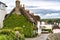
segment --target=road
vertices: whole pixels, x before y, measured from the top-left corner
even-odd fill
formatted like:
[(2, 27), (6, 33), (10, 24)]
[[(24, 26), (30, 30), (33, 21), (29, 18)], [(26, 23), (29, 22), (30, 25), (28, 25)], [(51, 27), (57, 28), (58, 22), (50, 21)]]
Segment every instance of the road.
[(41, 35), (34, 38), (25, 38), (25, 40), (46, 40), (49, 34), (41, 34)]

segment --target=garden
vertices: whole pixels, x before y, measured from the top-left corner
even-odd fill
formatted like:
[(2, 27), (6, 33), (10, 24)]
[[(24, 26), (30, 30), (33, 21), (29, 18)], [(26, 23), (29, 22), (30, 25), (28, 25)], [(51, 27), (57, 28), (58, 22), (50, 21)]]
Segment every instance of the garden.
[[(19, 40), (24, 40), (24, 34), (22, 33), (21, 29), (18, 30), (17, 28), (15, 28), (13, 30), (12, 29), (0, 29), (0, 40), (18, 40), (19, 39)], [(15, 32), (20, 30), (21, 32), (19, 36), (19, 38), (18, 37)], [(18, 39), (17, 38), (18, 38)]]

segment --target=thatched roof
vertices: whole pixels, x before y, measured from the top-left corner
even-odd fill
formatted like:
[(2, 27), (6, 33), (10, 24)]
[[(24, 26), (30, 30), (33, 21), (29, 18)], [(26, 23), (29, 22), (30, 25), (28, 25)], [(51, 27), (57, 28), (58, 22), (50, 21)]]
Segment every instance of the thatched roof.
[[(20, 6), (19, 9), (19, 10), (23, 16), (24, 15), (30, 22), (35, 23), (38, 21), (40, 21), (40, 17), (38, 16), (31, 15), (28, 11), (26, 11), (24, 7)], [(6, 18), (10, 15), (14, 12), (15, 12), (16, 7), (14, 8), (13, 9), (9, 14), (9, 15), (6, 15), (5, 18)]]

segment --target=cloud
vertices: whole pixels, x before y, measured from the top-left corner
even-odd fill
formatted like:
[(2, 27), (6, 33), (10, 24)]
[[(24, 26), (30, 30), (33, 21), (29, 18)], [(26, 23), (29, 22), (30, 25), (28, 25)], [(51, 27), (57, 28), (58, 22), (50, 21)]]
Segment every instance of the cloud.
[(60, 13), (50, 13), (52, 14), (47, 13), (47, 14), (42, 16), (41, 14), (41, 18), (43, 19), (50, 18), (60, 18)]
[[(26, 0), (27, 1), (58, 1), (56, 2), (60, 1), (60, 0)], [(24, 0), (22, 0), (24, 1), (26, 1)]]
[(43, 14), (44, 15), (48, 13), (50, 14), (53, 13), (60, 13), (60, 10), (56, 10), (46, 9), (29, 9), (32, 11), (36, 14)]
[[(34, 11), (34, 13), (40, 13), (40, 15), (39, 16), (41, 16), (41, 18), (60, 18), (60, 16), (59, 16), (60, 14), (59, 14), (60, 12), (58, 12), (58, 11), (60, 11), (60, 0), (21, 0), (21, 4), (25, 4), (26, 9), (32, 10), (31, 9), (35, 9), (31, 11)], [(1, 1), (7, 4), (8, 7), (7, 7), (7, 12), (10, 12), (15, 7), (15, 0), (0, 0)], [(48, 12), (53, 10), (57, 10), (57, 12), (54, 13), (51, 12), (51, 13), (47, 13), (45, 14), (45, 12), (44, 11), (45, 9), (49, 9), (49, 11)], [(37, 10), (37, 9), (44, 9), (42, 13), (40, 10)], [(59, 14), (59, 15), (58, 14)], [(50, 15), (51, 15), (51, 16)]]
[(0, 1), (4, 3), (8, 6), (7, 9), (8, 14), (15, 6), (15, 0), (0, 0)]
[(34, 8), (33, 10), (36, 14), (37, 15), (41, 17), (41, 19), (45, 19), (48, 18), (46, 19), (53, 18), (60, 18), (60, 10), (54, 10), (46, 9), (48, 10), (44, 9), (37, 9), (35, 10)]
[[(25, 6), (33, 6), (31, 5), (35, 6), (39, 6), (38, 7), (33, 9), (48, 9), (60, 10), (60, 2), (52, 2), (40, 1), (37, 1), (33, 2), (25, 3)], [(34, 8), (30, 8), (32, 9)]]
[(39, 6), (24, 6), (27, 8), (31, 8), (29, 9), (33, 8), (37, 8)]
[[(44, 1), (39, 0), (41, 1), (37, 0), (21, 0), (21, 4), (25, 4), (25, 6), (26, 6), (30, 6), (29, 8), (28, 7), (26, 8), (29, 9), (31, 8), (30, 7), (32, 8), (30, 9), (48, 9), (60, 10), (60, 2), (50, 2), (50, 0), (48, 2), (43, 0)], [(7, 4), (8, 8), (7, 9), (15, 6), (15, 0), (8, 0), (10, 1), (6, 0), (0, 0), (1, 1)], [(36, 6), (38, 7), (31, 7), (31, 6)], [(53, 0), (51, 0), (51, 1), (52, 1)]]
[(48, 13), (44, 16), (51, 16), (49, 17), (56, 16), (60, 15), (60, 13), (52, 13), (50, 14)]
[[(25, 4), (25, 6), (38, 6), (38, 8), (33, 8), (33, 7), (31, 9), (54, 9), (54, 10), (60, 10), (60, 1), (59, 0), (24, 0), (22, 1), (22, 4)], [(29, 9), (30, 9), (30, 8)]]

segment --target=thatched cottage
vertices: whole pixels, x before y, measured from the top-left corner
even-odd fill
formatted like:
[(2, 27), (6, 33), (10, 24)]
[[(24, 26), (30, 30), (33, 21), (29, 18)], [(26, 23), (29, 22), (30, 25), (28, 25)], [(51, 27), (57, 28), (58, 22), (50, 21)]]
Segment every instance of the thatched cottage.
[[(29, 10), (25, 10), (24, 4), (22, 7), (22, 3), (21, 5), (19, 0), (16, 0), (16, 5), (14, 9), (13, 7), (13, 9), (10, 13), (5, 16), (4, 25), (4, 27), (10, 27), (8, 28), (20, 26), (22, 27), (29, 28), (30, 27), (31, 28), (32, 26), (37, 27), (33, 29), (39, 28), (38, 29), (38, 33), (40, 33), (39, 29), (40, 23), (40, 17), (38, 16), (33, 15), (33, 13), (30, 13)], [(12, 18), (12, 15), (14, 16)], [(28, 30), (30, 33), (29, 29)], [(16, 15), (16, 18), (15, 16), (15, 15)], [(13, 14), (16, 14), (14, 15)], [(19, 20), (18, 21), (18, 19), (19, 19)], [(7, 20), (8, 20), (8, 21), (7, 22)], [(25, 31), (25, 30), (24, 29), (24, 31)], [(27, 34), (26, 33), (26, 35), (27, 35)]]

